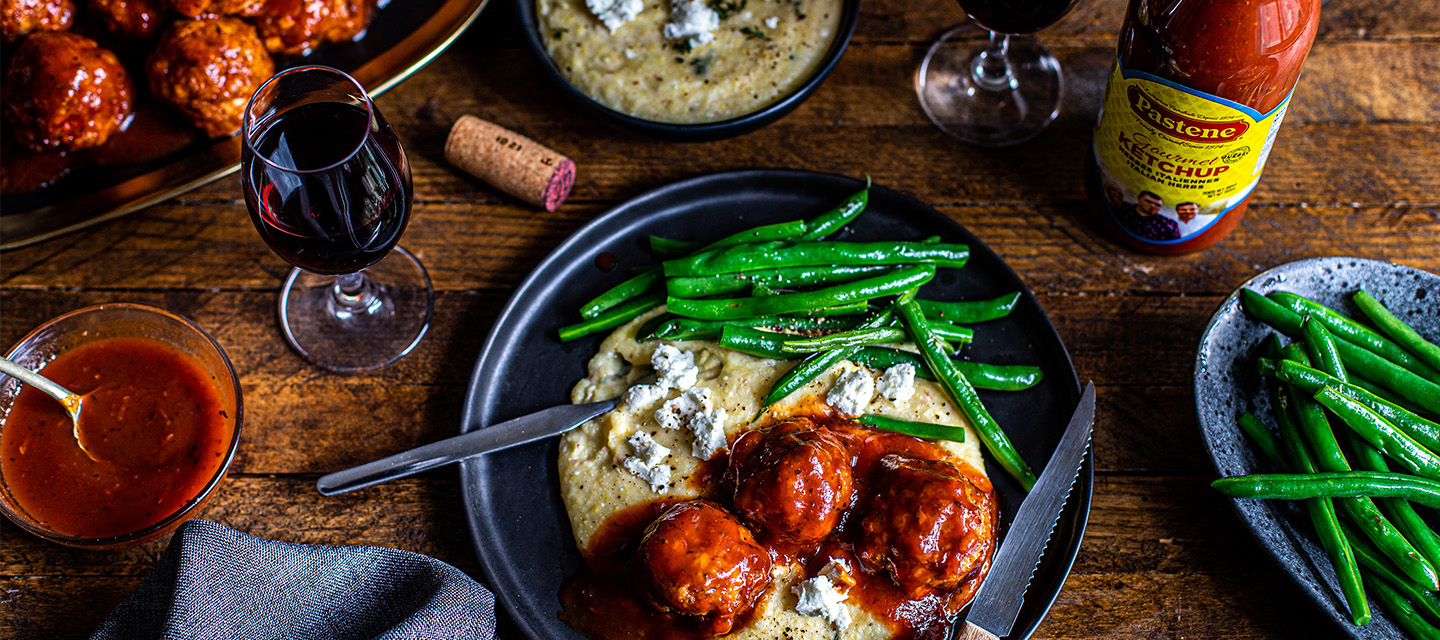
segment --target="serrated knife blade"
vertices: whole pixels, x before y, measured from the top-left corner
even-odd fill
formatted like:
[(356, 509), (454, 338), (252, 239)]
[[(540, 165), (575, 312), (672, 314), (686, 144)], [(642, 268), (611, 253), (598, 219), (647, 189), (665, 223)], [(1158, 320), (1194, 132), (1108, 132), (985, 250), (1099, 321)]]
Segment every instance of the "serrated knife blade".
[(987, 577), (973, 599), (960, 640), (994, 640), (1009, 635), (1023, 603), (1025, 593), (1073, 486), (1089, 443), (1094, 416), (1095, 391), (1092, 383), (1088, 383), (1057, 447), (1032, 490), (1023, 502), (1006, 536), (993, 558)]

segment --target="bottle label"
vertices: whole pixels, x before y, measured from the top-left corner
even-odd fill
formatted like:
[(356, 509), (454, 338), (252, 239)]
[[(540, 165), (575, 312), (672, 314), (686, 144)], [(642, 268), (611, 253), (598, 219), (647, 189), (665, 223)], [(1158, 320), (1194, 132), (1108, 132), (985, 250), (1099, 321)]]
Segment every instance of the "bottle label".
[(1252, 108), (1139, 71), (1125, 69), (1117, 62), (1113, 67), (1092, 144), (1098, 169), (1098, 192), (1104, 195), (1105, 207), (1121, 228), (1141, 241), (1165, 245), (1183, 242), (1203, 233), (1248, 196), (1258, 182), (1291, 96), (1264, 115)]

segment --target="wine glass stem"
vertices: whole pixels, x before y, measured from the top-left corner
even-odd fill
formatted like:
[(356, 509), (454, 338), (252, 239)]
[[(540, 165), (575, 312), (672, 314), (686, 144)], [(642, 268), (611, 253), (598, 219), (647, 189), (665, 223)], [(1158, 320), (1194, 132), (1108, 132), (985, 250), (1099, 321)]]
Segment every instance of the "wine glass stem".
[(974, 83), (983, 89), (990, 91), (1013, 90), (1019, 86), (1007, 58), (1009, 35), (990, 31), (990, 45), (983, 51), (976, 55), (971, 64), (971, 72)]
[(364, 271), (338, 276), (331, 290), (332, 314), (344, 318), (354, 315), (367, 314), (377, 312), (382, 303), (381, 299), (375, 295), (375, 284), (373, 280), (364, 275)]

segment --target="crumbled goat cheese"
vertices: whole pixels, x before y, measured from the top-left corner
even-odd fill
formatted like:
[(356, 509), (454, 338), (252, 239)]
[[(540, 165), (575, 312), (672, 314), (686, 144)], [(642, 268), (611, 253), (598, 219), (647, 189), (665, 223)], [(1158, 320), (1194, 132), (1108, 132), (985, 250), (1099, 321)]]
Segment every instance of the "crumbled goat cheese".
[(623, 50), (623, 54), (625, 58), (633, 60), (633, 59), (637, 58), (638, 55), (633, 49), (627, 48)]
[(669, 429), (683, 429), (699, 414), (708, 412), (710, 408), (710, 388), (699, 387), (690, 389), (680, 395), (665, 402), (654, 414), (656, 421), (663, 427)]
[(703, 460), (713, 459), (718, 452), (727, 448), (728, 444), (724, 427), (724, 423), (727, 417), (725, 409), (718, 408), (698, 414), (690, 420), (689, 426), (694, 435), (694, 442), (692, 446), (692, 455)]
[(620, 27), (626, 23), (635, 19), (643, 8), (643, 0), (586, 0), (586, 6), (605, 26), (612, 34)]
[(842, 373), (828, 393), (825, 401), (843, 415), (860, 415), (871, 401), (875, 391), (874, 379), (866, 369), (849, 369)]
[(633, 408), (638, 409), (647, 407), (664, 398), (668, 395), (668, 391), (655, 384), (639, 384), (631, 387), (626, 391), (625, 402)]
[(651, 363), (656, 372), (657, 383), (662, 390), (677, 389), (683, 391), (694, 386), (698, 380), (699, 369), (696, 365), (694, 356), (692, 352), (682, 350), (670, 344), (662, 344), (657, 347), (652, 355)]
[(728, 415), (723, 408), (712, 408), (710, 400), (711, 392), (709, 388), (695, 387), (674, 398), (666, 401), (654, 414), (656, 421), (663, 427), (669, 429), (684, 429), (689, 431), (695, 436), (691, 454), (698, 458), (708, 460), (728, 446), (724, 425)]
[(772, 16), (765, 19), (764, 23), (766, 28), (773, 29), (778, 28), (779, 18), (775, 16)]
[(846, 595), (839, 592), (829, 577), (825, 575), (819, 575), (795, 585), (792, 589), (797, 598), (796, 611), (802, 615), (823, 617), (838, 629), (843, 630), (849, 626), (852, 620), (850, 612), (842, 603), (847, 599)]
[(910, 399), (915, 393), (914, 383), (916, 374), (915, 366), (906, 362), (889, 368), (880, 376), (877, 386), (877, 390), (880, 395), (893, 402), (904, 402)]
[(670, 449), (659, 444), (646, 432), (638, 431), (625, 440), (632, 448), (634, 455), (626, 457), (622, 462), (623, 467), (649, 484), (655, 493), (662, 493), (667, 489), (673, 468), (661, 462), (670, 454)]
[(669, 23), (664, 26), (664, 37), (669, 40), (680, 40), (689, 37), (691, 46), (701, 46), (714, 40), (713, 32), (719, 28), (719, 14), (702, 0), (672, 0)]

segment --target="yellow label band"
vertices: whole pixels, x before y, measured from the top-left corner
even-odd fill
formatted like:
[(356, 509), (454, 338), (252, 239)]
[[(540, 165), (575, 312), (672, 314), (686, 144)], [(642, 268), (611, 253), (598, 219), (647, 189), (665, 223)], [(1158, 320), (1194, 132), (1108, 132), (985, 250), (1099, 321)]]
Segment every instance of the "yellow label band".
[(1104, 194), (1106, 208), (1121, 228), (1139, 240), (1157, 244), (1175, 244), (1197, 237), (1248, 196), (1257, 183), (1289, 102), (1289, 96), (1266, 115), (1227, 99), (1194, 90), (1146, 73), (1122, 68), (1117, 62), (1112, 69), (1093, 141), (1099, 192)]

